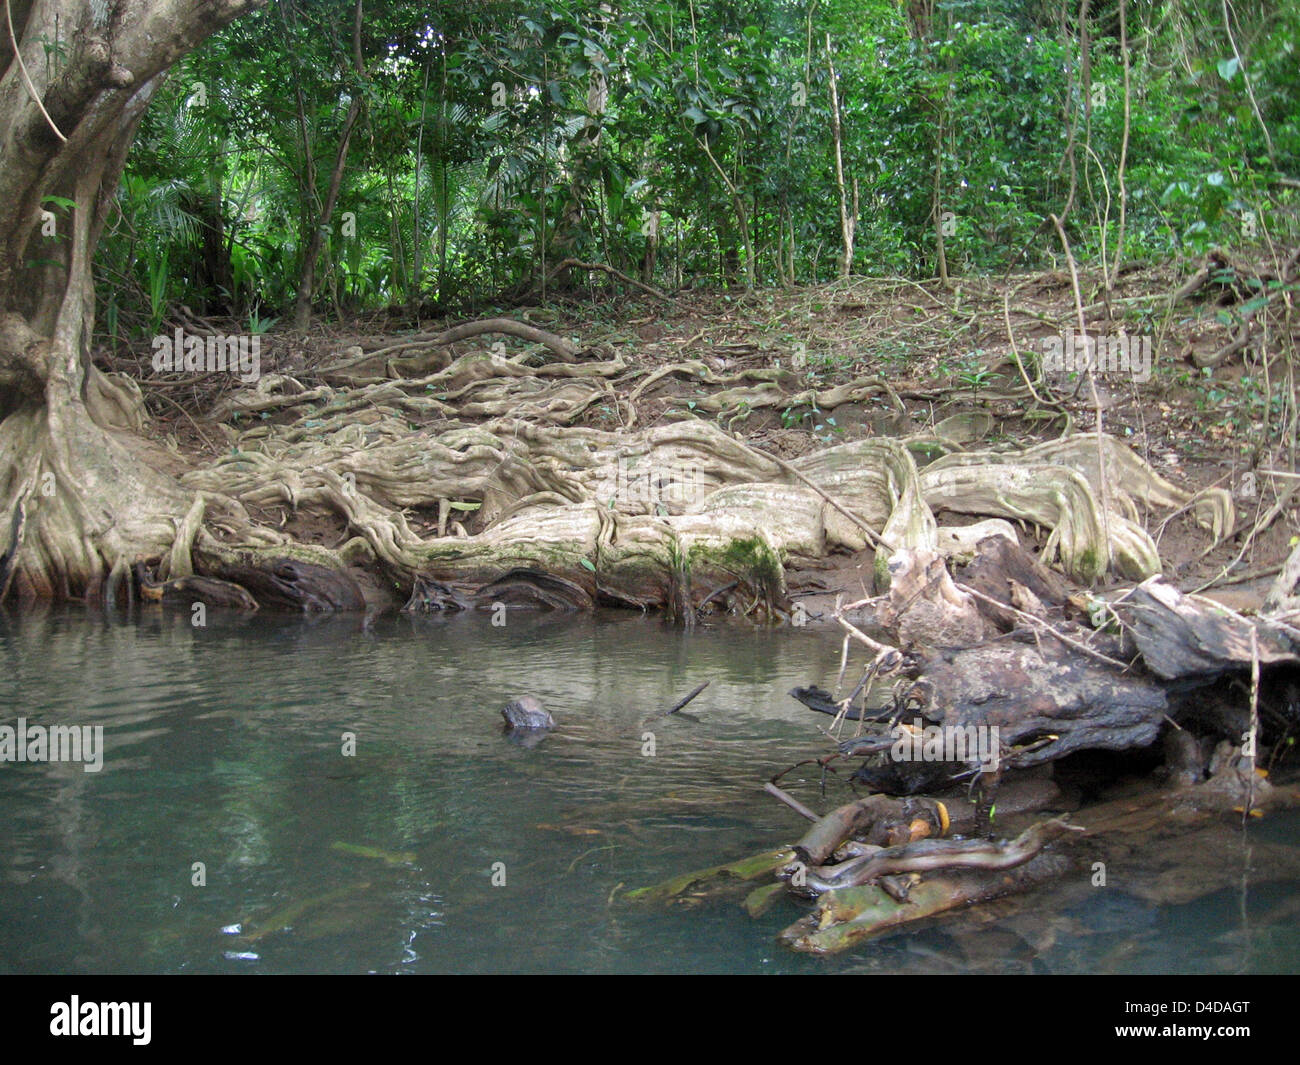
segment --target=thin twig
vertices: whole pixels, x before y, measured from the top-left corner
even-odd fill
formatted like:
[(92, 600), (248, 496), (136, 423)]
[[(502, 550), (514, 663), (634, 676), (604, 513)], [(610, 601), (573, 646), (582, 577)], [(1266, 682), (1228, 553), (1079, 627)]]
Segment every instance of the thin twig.
[(775, 784), (769, 781), (764, 786), (764, 791), (770, 794), (802, 816), (815, 823), (820, 820), (819, 816)]
[(1022, 620), (1037, 626), (1058, 640), (1098, 660), (1126, 671), (1129, 665), (1094, 650), (1083, 643), (1067, 636), (1054, 627), (1036, 616), (1021, 611), (1000, 601), (988, 596), (965, 584), (956, 583), (956, 587), (961, 591), (994, 606), (1010, 612)]
[(43, 104), (29, 75), (16, 38), (12, 17), (12, 13), (10, 0), (5, 0), (6, 18), (10, 43), (16, 59), (22, 79), (29, 93), (54, 133), (62, 143), (67, 143), (67, 138), (59, 129)]

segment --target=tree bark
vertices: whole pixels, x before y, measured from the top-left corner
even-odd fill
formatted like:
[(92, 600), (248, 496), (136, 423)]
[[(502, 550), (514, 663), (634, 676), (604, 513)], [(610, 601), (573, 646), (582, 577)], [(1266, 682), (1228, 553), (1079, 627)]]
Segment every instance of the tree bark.
[[(345, 118), (325, 200), (319, 215), (310, 227), (297, 287), (294, 314), (294, 329), (304, 333), (310, 324), (312, 299), (316, 282), (316, 270), (323, 248), (325, 228), (329, 226), (340, 192), (353, 133), (362, 110), (364, 98), (359, 92), (352, 98)], [(363, 16), (363, 0), (356, 0), (353, 28), (353, 60), (357, 75), (364, 82), (366, 72), (361, 51), (361, 31)], [(300, 103), (300, 117), (303, 127), (304, 149), (309, 160), (311, 152), (306, 123)], [(314, 199), (315, 191), (314, 173), (309, 172), (309, 193)]]
[[(95, 309), (91, 262), (137, 126), (167, 69), (206, 38), (264, 0), (126, 0), (110, 6), (65, 1), (11, 5), (17, 54), (6, 45), (0, 68), (0, 596), (79, 598), (99, 591), (107, 574), (142, 552), (156, 552), (174, 541), (177, 520), (188, 510), (187, 496), (166, 472), (168, 459), (134, 433), (144, 422), (139, 389), (132, 381), (97, 371), (88, 356)], [(46, 64), (43, 43), (56, 37), (69, 43), (62, 63)], [(66, 211), (51, 196), (73, 201)]]

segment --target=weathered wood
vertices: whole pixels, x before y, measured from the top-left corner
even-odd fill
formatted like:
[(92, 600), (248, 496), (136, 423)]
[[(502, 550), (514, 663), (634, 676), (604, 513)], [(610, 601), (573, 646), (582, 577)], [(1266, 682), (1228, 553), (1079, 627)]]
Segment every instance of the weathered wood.
[[(814, 685), (807, 688), (796, 687), (787, 693), (808, 708), (817, 712), (833, 716), (839, 714), (841, 708), (830, 693)], [(850, 708), (845, 715), (845, 719), (856, 721), (865, 716), (869, 720), (886, 717), (891, 712), (887, 710), (862, 710), (858, 708)]]
[(805, 818), (815, 822), (821, 819), (814, 812), (770, 781), (764, 785), (764, 790)]
[(975, 599), (957, 588), (948, 571), (943, 557), (928, 547), (898, 551), (888, 560), (889, 586), (888, 594), (880, 603), (877, 623), (895, 634), (897, 646), (966, 646), (979, 643), (994, 633), (994, 628), (982, 613)]
[(212, 575), (226, 581), (231, 581), (247, 589), (261, 607), (317, 613), (365, 610), (365, 601), (360, 588), (350, 574), (343, 570), (337, 570), (291, 558), (275, 558), (244, 564), (222, 560), (214, 562)]
[(824, 816), (809, 829), (796, 845), (794, 850), (798, 860), (808, 867), (821, 866), (842, 842), (860, 833), (864, 833), (890, 808), (894, 801), (884, 795), (874, 795), (842, 806)]
[(188, 606), (196, 603), (250, 612), (258, 610), (258, 603), (246, 589), (233, 582), (201, 576), (186, 576), (163, 582), (156, 582), (151, 579), (143, 563), (137, 563), (135, 573), (141, 600)]
[(785, 894), (785, 885), (778, 882), (757, 887), (746, 896), (743, 906), (749, 916), (755, 918), (761, 916), (773, 907)]
[(1300, 661), (1296, 643), (1284, 628), (1261, 618), (1253, 622), (1209, 600), (1185, 594), (1153, 577), (1139, 585), (1113, 607), (1132, 636), (1148, 670), (1167, 680), (1220, 674), (1225, 671), (1251, 667), (1251, 630), (1255, 630), (1259, 662), (1264, 665)]
[(629, 891), (624, 897), (630, 901), (665, 902), (691, 894), (716, 894), (736, 884), (752, 881), (784, 866), (794, 859), (794, 852), (789, 848), (777, 848), (735, 861), (684, 874), (658, 884)]
[(1031, 826), (1013, 840), (999, 842), (988, 840), (924, 839), (868, 853), (835, 866), (825, 866), (810, 870), (804, 881), (803, 890), (813, 894), (871, 883), (885, 876), (966, 868), (991, 869), (1007, 869), (1026, 863), (1052, 841), (1072, 831), (1084, 831), (1061, 818), (1056, 818)]
[[(1046, 607), (1060, 607), (1067, 601), (1068, 590), (1063, 580), (1016, 544), (998, 536), (989, 536), (979, 542), (974, 559), (960, 574), (961, 583), (1008, 607), (1024, 609), (1015, 590), (1017, 584), (1026, 589)], [(1011, 611), (981, 602), (980, 608), (1003, 632), (1016, 628), (1017, 618)]]
[(822, 896), (813, 912), (786, 928), (777, 939), (794, 950), (816, 954), (838, 953), (875, 934), (957, 907), (1027, 891), (1066, 874), (1072, 863), (1067, 855), (1048, 851), (1015, 868), (1003, 870), (970, 870), (930, 877), (911, 888), (904, 903), (893, 898), (877, 884), (834, 890)]
[(1034, 751), (1017, 756), (1015, 764), (1022, 767), (1050, 761), (1078, 750), (1093, 748), (1116, 750), (1147, 746), (1156, 740), (1168, 705), (1163, 685), (1136, 674), (1124, 674), (1092, 659), (1050, 646), (1054, 642), (1044, 638), (1040, 644), (1005, 641), (922, 656), (914, 670), (920, 683), (912, 691), (924, 700), (920, 712), (927, 721), (943, 726), (996, 726), (1004, 750), (1052, 735), (1057, 738)]
[[(940, 835), (949, 822), (946, 810), (939, 810), (942, 804), (926, 799), (900, 799), (882, 795), (873, 795), (840, 807), (826, 815), (813, 825), (794, 847), (796, 859), (809, 868), (824, 864), (839, 846), (851, 837), (878, 845), (893, 845), (912, 839), (918, 831), (928, 835)], [(916, 826), (919, 820), (925, 827)]]

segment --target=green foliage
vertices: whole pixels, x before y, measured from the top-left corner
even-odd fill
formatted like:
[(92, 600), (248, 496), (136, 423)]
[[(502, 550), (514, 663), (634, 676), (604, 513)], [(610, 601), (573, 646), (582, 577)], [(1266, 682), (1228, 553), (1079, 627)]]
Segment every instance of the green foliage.
[[(99, 266), (114, 316), (135, 305), (142, 327), (171, 300), (243, 317), (291, 305), (353, 101), (361, 105), (315, 280), (317, 306), (351, 310), (403, 301), (475, 301), (536, 284), (563, 257), (601, 262), (658, 284), (819, 281), (834, 277), (841, 240), (832, 146), (828, 58), (837, 78), (846, 180), (858, 193), (856, 272), (930, 276), (937, 268), (936, 220), (942, 224), (949, 271), (975, 273), (1045, 265), (1059, 253), (1042, 222), (1071, 202), (1066, 224), (1074, 250), (1084, 261), (1114, 254), (1118, 231), (1118, 167), (1125, 136), (1125, 71), (1115, 4), (1102, 4), (1089, 15), (1090, 92), (1082, 85), (1078, 17), (1023, 0), (938, 0), (927, 24), (909, 20), (922, 8), (878, 0), (654, 0), (617, 9), (570, 0), (501, 0), (488, 4), (367, 3), (360, 44), (365, 73), (356, 70), (351, 33), (352, 0), (273, 0), (184, 60), (158, 94), (142, 125), (119, 196), (120, 213), (101, 243)], [(1129, 44), (1124, 257), (1198, 255), (1213, 245), (1246, 241), (1264, 224), (1275, 237), (1296, 236), (1295, 211), (1277, 177), (1300, 175), (1300, 9), (1280, 4), (1238, 10), (1231, 42), (1215, 9), (1157, 3), (1127, 8)]]

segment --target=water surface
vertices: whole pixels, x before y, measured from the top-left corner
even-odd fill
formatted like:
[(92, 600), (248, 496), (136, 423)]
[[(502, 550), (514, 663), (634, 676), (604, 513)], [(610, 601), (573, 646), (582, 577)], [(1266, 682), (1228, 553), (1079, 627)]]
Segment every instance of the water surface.
[[(0, 972), (141, 972), (1213, 972), (1297, 970), (1300, 939), (1292, 919), (1300, 889), (1243, 866), (1244, 887), (1181, 906), (1156, 907), (1115, 888), (1100, 893), (1066, 886), (878, 940), (843, 958), (813, 959), (787, 952), (773, 937), (803, 911), (792, 901), (755, 922), (731, 902), (663, 911), (620, 902), (621, 891), (796, 839), (804, 823), (759, 790), (774, 772), (827, 751), (814, 716), (785, 694), (794, 685), (834, 683), (841, 641), (830, 631), (704, 627), (687, 634), (628, 612), (569, 617), (511, 615), (503, 628), (483, 616), (306, 620), (285, 616), (221, 617), (195, 629), (184, 612), (108, 617), (54, 608), (0, 615), (0, 723), (103, 725), (105, 765), (97, 774), (70, 764), (0, 764)], [(535, 748), (514, 744), (500, 733), (500, 706), (524, 692), (539, 697), (560, 726)], [(795, 774), (801, 796), (823, 809), (853, 797), (838, 782), (824, 800)], [(679, 715), (642, 726), (706, 679), (711, 685)], [(1259, 829), (1294, 841), (1300, 820), (1287, 814)]]

